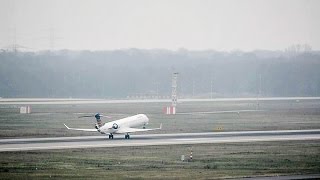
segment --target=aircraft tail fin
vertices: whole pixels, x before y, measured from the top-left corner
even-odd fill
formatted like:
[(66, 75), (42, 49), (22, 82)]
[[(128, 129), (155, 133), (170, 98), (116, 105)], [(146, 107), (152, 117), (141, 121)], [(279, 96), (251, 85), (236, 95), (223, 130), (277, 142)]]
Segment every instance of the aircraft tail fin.
[(89, 117), (95, 117), (97, 122), (95, 128), (96, 126), (96, 129), (100, 128), (103, 124), (101, 120), (101, 116), (102, 117), (112, 118), (110, 116), (106, 116), (99, 113), (98, 113), (94, 115), (87, 115), (81, 116), (78, 118)]
[(102, 126), (101, 116), (102, 117), (98, 112), (95, 116), (97, 122), (97, 126), (100, 127)]

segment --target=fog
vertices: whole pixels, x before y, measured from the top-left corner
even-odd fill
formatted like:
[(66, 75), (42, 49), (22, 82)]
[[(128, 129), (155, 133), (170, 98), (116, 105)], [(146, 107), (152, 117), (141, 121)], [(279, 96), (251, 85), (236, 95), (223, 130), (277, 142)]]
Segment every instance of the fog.
[(203, 1), (189, 0), (159, 1), (137, 0), (104, 1), (98, 0), (89, 1), (73, 0), (62, 1), (46, 0), (0, 0), (0, 97), (62, 97), (85, 98), (167, 98), (171, 92), (171, 77), (173, 72), (178, 72), (178, 98), (193, 98), (277, 96), (320, 96), (320, 40), (319, 1), (311, 0), (251, 0)]
[(190, 51), (183, 49), (178, 51), (129, 49), (114, 51), (46, 51), (34, 53), (30, 52), (13, 52), (1, 51), (0, 56), (1, 61), (0, 72), (0, 97), (42, 97), (105, 98), (158, 98), (165, 98), (171, 95), (171, 77), (173, 72), (179, 72), (178, 83), (178, 97), (189, 97), (205, 98), (218, 97), (295, 96), (320, 96), (320, 52), (314, 51), (304, 51), (300, 52), (290, 51), (260, 51), (246, 52)]
[(282, 50), (293, 44), (309, 44), (313, 49), (320, 50), (320, 39), (319, 35), (320, 29), (320, 2), (316, 0), (204, 0), (158, 0), (154, 1), (144, 0), (119, 0), (115, 1), (107, 0), (93, 0), (89, 1), (83, 0), (0, 0), (0, 48), (15, 44), (25, 47), (32, 51), (51, 49), (94, 50), (110, 50), (134, 48), (145, 49), (152, 49), (156, 48), (174, 50), (182, 48), (193, 50), (201, 50), (212, 49), (220, 51), (240, 50), (249, 51), (258, 49), (277, 50)]

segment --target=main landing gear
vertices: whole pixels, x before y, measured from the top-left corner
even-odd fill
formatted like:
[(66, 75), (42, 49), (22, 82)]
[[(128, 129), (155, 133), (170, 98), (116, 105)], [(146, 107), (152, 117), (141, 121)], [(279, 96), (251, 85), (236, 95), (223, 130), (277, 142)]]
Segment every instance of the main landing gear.
[[(125, 139), (130, 139), (130, 135), (128, 133), (126, 134), (125, 135)], [(109, 139), (113, 139), (113, 134), (109, 134)]]

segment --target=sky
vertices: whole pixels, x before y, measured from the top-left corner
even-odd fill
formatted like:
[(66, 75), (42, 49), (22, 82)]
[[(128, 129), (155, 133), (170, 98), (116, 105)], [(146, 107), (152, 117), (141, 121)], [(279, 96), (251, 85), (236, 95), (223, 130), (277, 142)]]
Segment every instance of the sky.
[(308, 44), (315, 50), (320, 50), (320, 1), (316, 0), (118, 0), (114, 1), (108, 0), (0, 0), (0, 49), (17, 44), (33, 51), (48, 49), (95, 50), (110, 50), (134, 48), (147, 49), (162, 49), (177, 50), (181, 48), (192, 50), (206, 50), (211, 49), (221, 51), (228, 51), (237, 50), (250, 51), (258, 49), (273, 50), (283, 50), (292, 44)]

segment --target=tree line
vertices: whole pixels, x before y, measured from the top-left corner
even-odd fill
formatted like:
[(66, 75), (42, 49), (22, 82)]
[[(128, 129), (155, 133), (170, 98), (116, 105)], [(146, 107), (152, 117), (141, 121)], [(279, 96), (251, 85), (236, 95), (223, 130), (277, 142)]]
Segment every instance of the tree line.
[(177, 51), (160, 50), (125, 49), (127, 50), (103, 51), (74, 51), (64, 50), (52, 52), (48, 51), (36, 52), (13, 52), (1, 50), (0, 55), (0, 97), (53, 97), (66, 98), (70, 97), (77, 98), (122, 98), (148, 96), (169, 96), (171, 92), (171, 77), (173, 72), (178, 72), (178, 96), (183, 97), (226, 97), (265, 96), (320, 96), (320, 52), (314, 51), (292, 54), (280, 51), (261, 51), (243, 52), (239, 51), (229, 52), (220, 52), (211, 50), (205, 51), (192, 51), (181, 49)]

